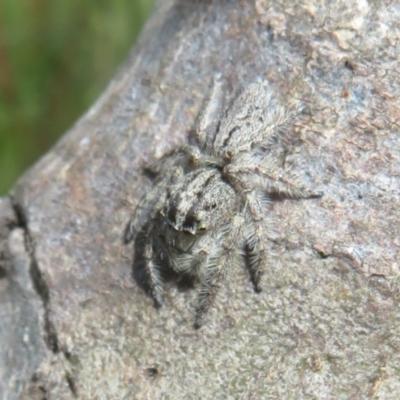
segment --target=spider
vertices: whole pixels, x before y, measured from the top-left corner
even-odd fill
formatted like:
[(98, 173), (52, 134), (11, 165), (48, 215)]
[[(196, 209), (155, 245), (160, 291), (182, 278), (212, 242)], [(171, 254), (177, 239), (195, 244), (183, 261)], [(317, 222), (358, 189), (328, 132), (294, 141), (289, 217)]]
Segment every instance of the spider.
[(145, 225), (144, 258), (150, 292), (157, 307), (163, 304), (163, 281), (161, 270), (166, 267), (170, 268), (179, 276), (199, 280), (200, 288), (193, 327), (198, 328), (203, 324), (207, 312), (212, 304), (229, 268), (238, 263), (246, 263), (255, 292), (260, 292), (262, 273), (268, 262), (267, 240), (272, 228), (271, 218), (266, 217), (274, 194), (290, 198), (313, 198), (322, 196), (322, 192), (316, 192), (306, 187), (297, 173), (283, 166), (277, 150), (301, 109), (291, 110), (280, 105), (266, 84), (258, 83), (249, 84), (224, 113), (222, 107), (222, 83), (214, 86), (213, 95), (204, 109), (196, 133), (196, 145), (189, 145), (177, 150), (164, 159), (158, 167), (159, 175), (152, 188), (141, 200), (132, 216), (125, 233), (125, 241), (130, 243)]

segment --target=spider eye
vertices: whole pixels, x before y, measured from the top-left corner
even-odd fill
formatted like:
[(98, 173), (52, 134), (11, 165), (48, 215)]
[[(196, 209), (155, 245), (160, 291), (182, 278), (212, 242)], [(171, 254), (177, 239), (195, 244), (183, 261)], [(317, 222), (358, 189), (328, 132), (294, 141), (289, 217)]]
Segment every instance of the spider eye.
[(173, 207), (169, 209), (168, 213), (168, 217), (169, 221), (173, 222), (171, 223), (176, 223), (176, 209), (177, 208)]
[(193, 214), (188, 214), (186, 217), (184, 222), (182, 226), (184, 230), (189, 230), (193, 229), (197, 222), (199, 222), (195, 217)]

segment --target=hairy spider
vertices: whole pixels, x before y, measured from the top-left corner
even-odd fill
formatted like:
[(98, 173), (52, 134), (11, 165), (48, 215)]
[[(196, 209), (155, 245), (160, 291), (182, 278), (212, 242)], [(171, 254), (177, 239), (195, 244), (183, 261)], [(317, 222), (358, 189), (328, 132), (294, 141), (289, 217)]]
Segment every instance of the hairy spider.
[(305, 198), (320, 197), (323, 193), (310, 190), (302, 182), (298, 174), (282, 165), (282, 159), (275, 154), (300, 110), (282, 107), (265, 84), (255, 83), (248, 85), (224, 114), (222, 107), (222, 84), (217, 82), (214, 86), (213, 93), (201, 116), (196, 136), (196, 146), (187, 146), (174, 152), (159, 164), (159, 175), (152, 188), (139, 203), (128, 225), (125, 235), (126, 242), (132, 241), (137, 233), (146, 226), (144, 256), (150, 291), (157, 307), (163, 304), (161, 268), (169, 267), (180, 276), (188, 276), (200, 282), (200, 290), (195, 319), (195, 328), (200, 328), (228, 269), (235, 263), (246, 262), (255, 291), (260, 293), (262, 272), (267, 264), (267, 239), (271, 229), (271, 219), (266, 216), (272, 193), (293, 198)]

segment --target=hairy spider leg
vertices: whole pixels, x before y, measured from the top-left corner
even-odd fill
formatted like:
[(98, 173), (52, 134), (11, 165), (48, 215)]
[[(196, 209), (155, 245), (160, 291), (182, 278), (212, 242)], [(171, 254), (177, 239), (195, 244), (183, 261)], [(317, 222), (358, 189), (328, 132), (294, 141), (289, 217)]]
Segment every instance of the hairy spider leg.
[(213, 143), (215, 136), (219, 130), (220, 121), (224, 111), (224, 93), (222, 81), (216, 77), (210, 95), (206, 100), (200, 115), (196, 132), (196, 140), (200, 148), (208, 154), (213, 154)]
[(208, 265), (206, 265), (205, 270), (207, 273), (201, 285), (195, 319), (194, 328), (199, 329), (203, 324), (205, 316), (211, 306), (214, 302), (217, 293), (225, 279), (227, 270), (238, 258), (238, 253), (237, 248), (241, 248), (242, 231), (241, 226), (243, 222), (242, 216), (240, 214), (233, 217), (230, 224), (222, 229), (227, 232), (222, 233), (220, 241), (223, 241), (223, 248), (215, 254), (210, 254), (207, 261)]
[(266, 208), (270, 205), (267, 198), (257, 191), (254, 190), (246, 195), (245, 215), (248, 222), (245, 231), (246, 255), (246, 265), (249, 271), (251, 280), (255, 291), (258, 293), (262, 291), (261, 281), (264, 270), (268, 262), (268, 254), (267, 249), (268, 237), (272, 230), (272, 221), (265, 218)]
[(160, 210), (164, 204), (167, 192), (166, 189), (169, 185), (177, 180), (183, 173), (182, 167), (173, 167), (163, 176), (156, 180), (154, 185), (139, 203), (128, 224), (125, 233), (125, 243), (130, 243), (144, 224), (146, 222)]
[(162, 279), (160, 273), (160, 268), (157, 264), (156, 257), (154, 253), (153, 246), (154, 230), (158, 228), (153, 219), (149, 224), (146, 233), (145, 245), (144, 254), (145, 266), (146, 272), (148, 276), (148, 280), (150, 288), (150, 293), (154, 301), (154, 304), (157, 308), (162, 306), (163, 302), (162, 289)]
[(323, 196), (323, 192), (317, 192), (306, 187), (300, 176), (294, 173), (288, 169), (284, 170), (277, 165), (277, 163), (266, 158), (261, 161), (255, 157), (253, 161), (249, 159), (242, 162), (239, 161), (231, 164), (224, 168), (224, 175), (233, 178), (241, 176), (242, 178), (238, 180), (248, 187), (249, 183), (244, 183), (244, 179), (253, 183), (253, 186), (261, 188), (267, 193), (275, 193), (294, 198), (317, 198)]

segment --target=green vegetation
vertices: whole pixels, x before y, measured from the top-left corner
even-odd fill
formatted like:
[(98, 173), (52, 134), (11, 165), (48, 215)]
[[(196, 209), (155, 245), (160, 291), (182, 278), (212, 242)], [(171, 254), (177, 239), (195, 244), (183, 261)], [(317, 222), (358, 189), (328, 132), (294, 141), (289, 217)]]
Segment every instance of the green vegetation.
[(0, 195), (4, 195), (22, 172), (50, 147), (63, 132), (85, 111), (102, 91), (113, 74), (117, 66), (123, 61), (153, 6), (153, 0), (2, 0), (0, 4)]

